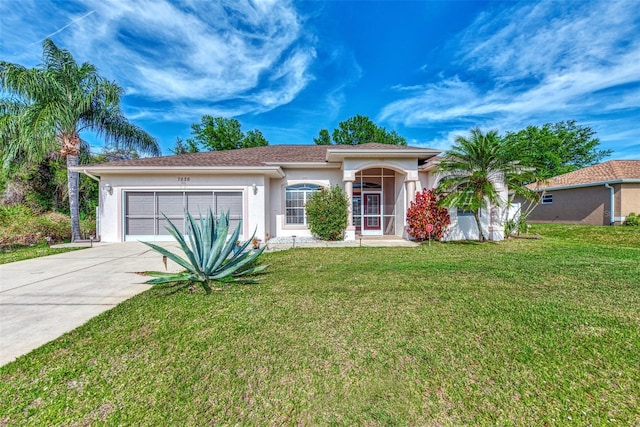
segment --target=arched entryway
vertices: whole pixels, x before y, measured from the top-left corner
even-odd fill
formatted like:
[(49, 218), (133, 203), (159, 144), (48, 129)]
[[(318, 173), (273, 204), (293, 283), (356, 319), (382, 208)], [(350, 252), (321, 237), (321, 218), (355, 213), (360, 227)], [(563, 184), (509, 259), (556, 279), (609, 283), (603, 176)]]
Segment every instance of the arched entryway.
[(402, 187), (396, 184), (404, 181), (398, 177), (400, 173), (388, 168), (368, 168), (357, 172), (352, 187), (352, 221), (356, 234), (366, 236), (398, 235), (397, 223), (402, 225), (402, 219), (397, 217), (404, 212), (403, 203)]

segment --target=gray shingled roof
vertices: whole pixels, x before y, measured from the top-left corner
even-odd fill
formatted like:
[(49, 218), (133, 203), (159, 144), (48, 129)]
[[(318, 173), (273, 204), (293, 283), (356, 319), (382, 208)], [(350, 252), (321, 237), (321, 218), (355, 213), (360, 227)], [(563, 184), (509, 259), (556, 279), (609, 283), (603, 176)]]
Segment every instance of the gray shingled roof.
[(252, 167), (291, 163), (327, 163), (327, 150), (339, 150), (343, 149), (358, 150), (390, 150), (394, 151), (411, 150), (424, 150), (426, 158), (433, 156), (433, 150), (402, 146), (375, 143), (355, 145), (333, 145), (329, 146), (311, 145), (277, 145), (222, 151), (205, 152), (177, 155), (126, 160), (90, 165), (83, 165), (84, 169), (95, 165), (101, 168), (143, 167)]

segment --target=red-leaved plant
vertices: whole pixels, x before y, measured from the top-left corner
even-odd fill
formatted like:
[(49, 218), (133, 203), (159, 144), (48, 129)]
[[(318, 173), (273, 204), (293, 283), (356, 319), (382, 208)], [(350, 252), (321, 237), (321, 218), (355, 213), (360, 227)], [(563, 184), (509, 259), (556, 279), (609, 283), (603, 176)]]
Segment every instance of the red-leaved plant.
[[(422, 241), (429, 239), (436, 240), (441, 240), (444, 236), (445, 231), (450, 224), (450, 217), (447, 209), (438, 205), (439, 197), (433, 189), (429, 190), (423, 188), (423, 192), (416, 192), (415, 202), (412, 202), (407, 212), (407, 231), (410, 236), (417, 240)], [(430, 235), (427, 229), (427, 224), (434, 225)]]

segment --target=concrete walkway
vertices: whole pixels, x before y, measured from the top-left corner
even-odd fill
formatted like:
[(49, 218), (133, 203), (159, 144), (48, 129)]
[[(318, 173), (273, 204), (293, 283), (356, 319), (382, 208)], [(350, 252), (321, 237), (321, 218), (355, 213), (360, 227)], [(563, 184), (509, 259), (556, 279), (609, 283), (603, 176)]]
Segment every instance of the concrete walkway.
[[(149, 288), (144, 282), (148, 279), (135, 273), (152, 270), (163, 271), (162, 256), (141, 243), (131, 242), (115, 244), (96, 244), (91, 248), (39, 258), (0, 265), (0, 366), (78, 327), (97, 315), (115, 306), (125, 300)], [(178, 269), (175, 265), (169, 264), (169, 269)]]

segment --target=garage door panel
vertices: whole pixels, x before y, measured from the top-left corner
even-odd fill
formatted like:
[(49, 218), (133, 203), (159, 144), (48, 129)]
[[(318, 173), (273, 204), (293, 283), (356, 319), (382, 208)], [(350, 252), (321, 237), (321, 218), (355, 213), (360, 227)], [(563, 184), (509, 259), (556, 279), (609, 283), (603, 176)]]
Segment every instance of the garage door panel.
[(186, 194), (187, 202), (187, 207), (188, 211), (195, 219), (199, 218), (201, 214), (203, 217), (207, 215), (209, 211), (213, 209), (213, 192), (195, 192)]
[(153, 235), (155, 230), (155, 220), (152, 218), (128, 218), (126, 227), (128, 235)]
[[(167, 228), (169, 226), (169, 222), (163, 217), (158, 219), (158, 226), (157, 235), (171, 235)], [(168, 217), (171, 221), (178, 229), (182, 233), (184, 233), (184, 217)]]
[(216, 202), (216, 214), (219, 215), (223, 213), (229, 213), (230, 217), (236, 219), (242, 217), (242, 192), (222, 192), (215, 194)]
[(157, 196), (158, 213), (166, 215), (170, 217), (175, 216), (183, 216), (184, 212), (184, 194), (180, 192), (181, 193), (157, 193), (156, 198)]
[(127, 215), (134, 216), (140, 215), (145, 216), (153, 216), (155, 213), (155, 199), (153, 191), (148, 193), (127, 193)]

